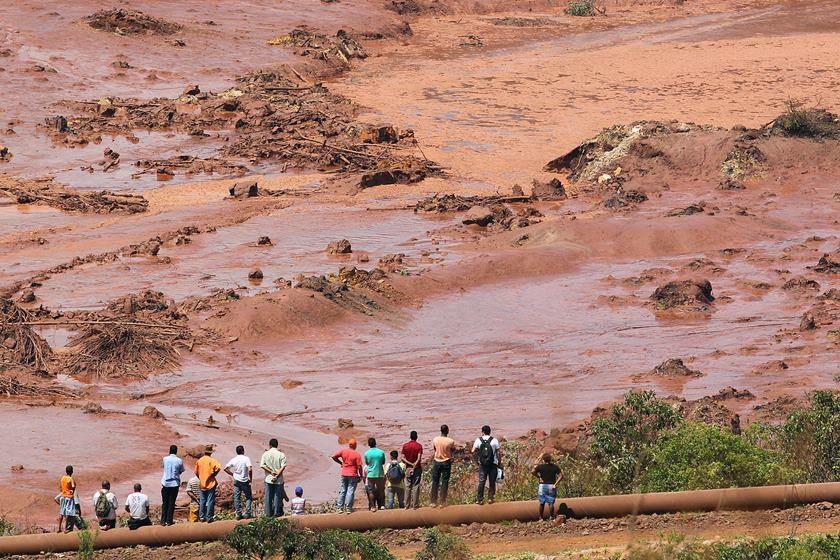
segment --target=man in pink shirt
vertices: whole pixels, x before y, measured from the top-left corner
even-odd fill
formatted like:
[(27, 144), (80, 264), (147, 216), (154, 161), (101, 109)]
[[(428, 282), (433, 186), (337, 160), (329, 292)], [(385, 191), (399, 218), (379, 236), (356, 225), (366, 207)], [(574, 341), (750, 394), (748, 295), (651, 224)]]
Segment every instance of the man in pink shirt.
[(357, 443), (355, 439), (350, 439), (347, 448), (343, 448), (336, 452), (331, 458), (341, 466), (340, 479), (340, 485), (337, 505), (339, 513), (352, 513), (356, 488), (361, 478), (362, 472), (362, 459), (360, 454), (356, 451)]

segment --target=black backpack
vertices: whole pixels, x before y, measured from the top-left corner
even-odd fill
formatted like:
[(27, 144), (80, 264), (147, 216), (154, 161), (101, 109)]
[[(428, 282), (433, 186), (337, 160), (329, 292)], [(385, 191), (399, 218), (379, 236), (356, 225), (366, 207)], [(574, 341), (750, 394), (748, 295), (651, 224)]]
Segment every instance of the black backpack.
[(476, 454), (478, 462), (482, 467), (489, 467), (495, 465), (495, 451), (491, 445), (493, 438), (488, 436), (486, 439), (484, 437), (480, 438), (481, 442), (477, 450)]

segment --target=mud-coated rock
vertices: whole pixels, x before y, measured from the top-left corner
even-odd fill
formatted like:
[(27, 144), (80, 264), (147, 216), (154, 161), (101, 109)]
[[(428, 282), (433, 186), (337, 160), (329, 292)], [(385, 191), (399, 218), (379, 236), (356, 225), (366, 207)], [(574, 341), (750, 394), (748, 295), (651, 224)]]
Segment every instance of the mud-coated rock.
[(103, 407), (99, 403), (93, 402), (87, 402), (82, 409), (84, 414), (99, 414), (104, 412)]
[(807, 312), (802, 315), (799, 328), (800, 331), (808, 331), (816, 329), (816, 320), (813, 314), (809, 312)]
[(814, 269), (817, 273), (836, 274), (840, 274), (840, 251), (824, 254), (819, 260), (817, 265)]
[(800, 292), (809, 291), (819, 291), (820, 287), (820, 283), (802, 276), (798, 276), (790, 279), (782, 285), (782, 289), (788, 291)]
[(565, 189), (560, 180), (556, 178), (552, 178), (550, 181), (544, 182), (534, 180), (531, 196), (533, 199), (540, 200), (561, 200), (566, 198), (567, 196)]
[(254, 268), (256, 269), (251, 270), (248, 275), (248, 278), (252, 280), (260, 280), (264, 278), (263, 272), (258, 268)]
[(193, 96), (197, 95), (201, 93), (200, 89), (198, 85), (194, 84), (186, 87), (182, 94), (184, 96)]
[(261, 246), (269, 246), (273, 245), (272, 241), (271, 240), (268, 236), (262, 236), (258, 238), (257, 244)]
[(468, 225), (477, 225), (483, 227), (485, 227), (494, 221), (494, 214), (490, 208), (486, 206), (473, 206), (468, 209), (462, 221), (463, 224)]
[(712, 294), (712, 284), (707, 280), (685, 280), (681, 281), (673, 281), (657, 288), (650, 298), (658, 309), (688, 308), (700, 311), (708, 311), (715, 298)]
[(681, 358), (671, 358), (657, 365), (651, 372), (652, 375), (668, 377), (700, 377), (704, 375), (703, 373), (697, 370), (692, 370), (686, 366)]
[(235, 198), (241, 199), (242, 198), (255, 197), (259, 195), (258, 183), (255, 181), (248, 181), (244, 182), (236, 182), (229, 190), (230, 195)]
[(67, 120), (64, 116), (58, 115), (59, 116), (49, 117), (45, 118), (45, 125), (49, 128), (57, 132), (67, 132), (69, 129)]
[(364, 130), (359, 133), (359, 139), (365, 143), (395, 143), (399, 141), (399, 133), (393, 126), (386, 125), (382, 126), (371, 127)]
[(145, 416), (156, 419), (165, 419), (165, 416), (158, 409), (153, 406), (146, 406), (143, 410), (142, 414)]
[(345, 418), (337, 418), (337, 424), (338, 428), (344, 430), (353, 428), (354, 424), (353, 420)]
[(19, 302), (24, 303), (31, 303), (37, 300), (33, 289), (24, 289), (19, 298)]
[(326, 252), (333, 255), (338, 254), (348, 254), (352, 253), (352, 247), (350, 242), (346, 239), (341, 239), (341, 240), (330, 242), (326, 248)]

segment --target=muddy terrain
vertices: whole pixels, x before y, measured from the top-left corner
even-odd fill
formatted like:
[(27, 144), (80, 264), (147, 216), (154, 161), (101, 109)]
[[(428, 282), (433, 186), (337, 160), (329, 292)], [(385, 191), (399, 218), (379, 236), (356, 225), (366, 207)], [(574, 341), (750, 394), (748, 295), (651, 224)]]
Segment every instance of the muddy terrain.
[(289, 458), (288, 480), (302, 484), (312, 502), (332, 498), (336, 471), (328, 456), (345, 438), (374, 435), (387, 447), (401, 443), (412, 428), (428, 441), (445, 421), (457, 440), (470, 441), (484, 422), (509, 439), (574, 425), (632, 388), (646, 388), (692, 402), (726, 389), (719, 413), (759, 419), (766, 406), (837, 385), (840, 363), (840, 135), (836, 48), (840, 7), (830, 0), (654, 1), (609, 0), (604, 15), (574, 18), (552, 3), (413, 1), (204, 3), (201, 10), (182, 4), (132, 3), (130, 8), (85, 0), (57, 8), (28, 0), (0, 7), (0, 349), (0, 447), (0, 511), (19, 524), (52, 526), (56, 482), (65, 465), (73, 464), (85, 496), (107, 477), (120, 497), (138, 480), (156, 494), (160, 459), (172, 442), (188, 450), (212, 442), (224, 460), (240, 442), (254, 458), (275, 435)]

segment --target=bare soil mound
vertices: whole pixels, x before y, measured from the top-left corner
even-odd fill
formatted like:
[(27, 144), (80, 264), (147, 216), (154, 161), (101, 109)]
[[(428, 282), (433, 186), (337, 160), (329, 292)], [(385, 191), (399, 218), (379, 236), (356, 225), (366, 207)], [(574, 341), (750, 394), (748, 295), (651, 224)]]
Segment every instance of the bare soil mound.
[(683, 377), (702, 377), (704, 374), (698, 370), (693, 370), (686, 366), (681, 358), (671, 358), (657, 365), (649, 374), (655, 376), (676, 378)]
[(170, 35), (182, 30), (182, 25), (149, 15), (140, 11), (117, 8), (112, 8), (105, 10), (100, 10), (84, 18), (83, 21), (93, 28), (121, 35), (137, 35), (141, 34)]

